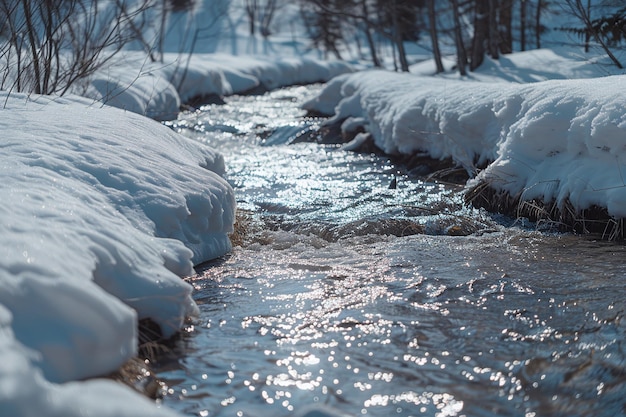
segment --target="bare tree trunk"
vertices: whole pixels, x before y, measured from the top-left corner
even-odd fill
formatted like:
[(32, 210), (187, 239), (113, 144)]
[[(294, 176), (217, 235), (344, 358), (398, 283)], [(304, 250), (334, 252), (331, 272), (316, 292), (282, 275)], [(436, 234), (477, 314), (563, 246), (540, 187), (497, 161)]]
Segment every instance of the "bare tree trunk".
[(488, 46), (489, 54), (493, 59), (498, 59), (499, 55), (499, 36), (497, 14), (498, 16), (498, 9), (497, 0), (489, 0), (489, 15), (488, 19), (489, 23), (487, 36), (488, 38)]
[(526, 0), (521, 0), (520, 5), (520, 50), (525, 52), (526, 48), (526, 13), (527, 9), (526, 4)]
[(377, 53), (376, 46), (374, 42), (372, 34), (371, 34), (368, 16), (369, 16), (369, 11), (367, 5), (366, 0), (361, 0), (361, 5), (363, 16), (365, 20), (364, 26), (364, 31), (370, 52), (373, 64), (376, 67), (380, 67), (382, 66)]
[(536, 48), (539, 49), (541, 48), (541, 15), (543, 7), (543, 1), (541, 0), (537, 0), (537, 7), (535, 19), (535, 24), (536, 44)]
[(393, 0), (392, 7), (393, 35), (394, 42), (396, 46), (400, 63), (401, 71), (405, 72), (409, 72), (409, 67), (404, 46), (403, 39), (403, 34), (399, 24), (398, 13), (397, 1)]
[(245, 4), (245, 10), (248, 17), (249, 23), (249, 33), (252, 37), (256, 32), (256, 17), (258, 6), (257, 0), (246, 0)]
[(512, 22), (513, 0), (502, 0), (499, 9), (499, 28), (498, 32), (500, 37), (499, 50), (504, 54), (512, 53), (513, 49)]
[(278, 8), (277, 0), (267, 0), (260, 23), (261, 27), (260, 31), (263, 38), (268, 38), (271, 33), (270, 27), (276, 12)]
[(371, 33), (369, 27), (366, 25), (365, 29), (364, 29), (368, 46), (370, 53), (373, 65), (376, 67), (381, 67), (382, 65), (378, 56), (377, 50)]
[(467, 69), (466, 71), (467, 64), (467, 55), (464, 44), (463, 39), (460, 20), (459, 11), (458, 0), (450, 0), (452, 4), (453, 10), (454, 28), (455, 38), (455, 42), (457, 53), (457, 65), (459, 72), (461, 76), (467, 76)]
[(404, 72), (409, 72), (409, 66), (403, 41), (402, 41), (401, 37), (395, 41), (397, 46), (400, 64), (401, 71)]
[(442, 61), (441, 52), (439, 46), (438, 34), (436, 24), (435, 0), (428, 0), (427, 2), (428, 12), (429, 28), (431, 40), (433, 51), (433, 55), (436, 66), (436, 72), (439, 73), (444, 72), (444, 67)]
[(40, 7), (40, 18), (44, 23), (45, 42), (40, 45), (40, 51), (41, 61), (48, 64), (43, 66), (43, 70), (41, 84), (41, 88), (42, 92), (47, 92), (52, 75), (53, 67), (52, 63), (55, 58), (55, 48), (53, 12), (55, 6), (52, 1), (45, 1)]
[(489, 26), (489, 4), (491, 0), (476, 0), (476, 6), (474, 25), (474, 35), (472, 43), (472, 54), (470, 62), (470, 71), (473, 71), (481, 65), (484, 59), (485, 51), (485, 44), (488, 40)]
[(36, 94), (42, 94), (41, 85), (41, 73), (39, 59), (39, 55), (36, 37), (36, 29), (33, 23), (32, 9), (30, 7), (30, 2), (27, 0), (22, 0), (23, 11), (26, 24), (26, 28), (28, 39), (34, 74), (33, 87), (33, 92)]
[[(585, 45), (584, 50), (585, 48), (585, 53), (588, 53), (590, 48), (591, 33), (590, 29), (585, 32)], [(587, 13), (586, 11), (587, 20), (591, 21), (591, 0), (587, 0)]]

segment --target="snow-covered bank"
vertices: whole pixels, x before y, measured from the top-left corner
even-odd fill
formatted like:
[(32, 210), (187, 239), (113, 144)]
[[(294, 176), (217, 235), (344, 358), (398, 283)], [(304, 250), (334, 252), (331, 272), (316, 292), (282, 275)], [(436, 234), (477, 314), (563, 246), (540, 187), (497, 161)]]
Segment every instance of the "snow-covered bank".
[(76, 93), (105, 104), (123, 109), (159, 120), (169, 120), (175, 118), (179, 111), (180, 105), (187, 102), (192, 98), (212, 95), (225, 96), (238, 93), (244, 93), (255, 89), (270, 90), (283, 86), (327, 81), (337, 75), (352, 71), (349, 65), (340, 61), (323, 61), (306, 58), (287, 57), (237, 56), (218, 54), (165, 54), (163, 63), (149, 63), (143, 53), (124, 52), (123, 60), (98, 72), (85, 90), (75, 90)]
[(231, 248), (227, 234), (233, 230), (235, 203), (232, 189), (221, 176), (225, 165), (222, 156), (177, 134), (152, 120), (113, 108), (95, 108), (89, 99), (27, 96), (2, 92), (2, 163), (0, 167), (0, 233), (2, 240), (0, 260), (0, 309), (2, 328), (0, 339), (3, 360), (0, 369), (0, 409), (3, 415), (80, 415), (80, 406), (63, 404), (63, 392), (72, 392), (101, 415), (133, 415), (141, 409), (150, 414), (145, 402), (109, 404), (102, 390), (120, 391), (102, 382), (97, 390), (90, 384), (70, 386), (50, 384), (102, 375), (113, 371), (136, 353), (138, 319), (151, 318), (167, 337), (180, 329), (186, 316), (195, 314), (197, 308), (191, 297), (192, 287), (180, 278), (193, 273), (193, 265), (222, 255)]
[(623, 141), (626, 136), (626, 100), (620, 88), (626, 84), (626, 75), (578, 80), (557, 80), (526, 84), (461, 81), (377, 71), (341, 75), (331, 81), (318, 97), (306, 104), (307, 109), (333, 115), (329, 123), (343, 122), (343, 130), (353, 130), (360, 126), (370, 133), (377, 147), (389, 154), (427, 152), (435, 159), (451, 158), (475, 178), (468, 183), (468, 187), (486, 187), (504, 198), (512, 198), (516, 201), (537, 201), (563, 209), (566, 205), (578, 213), (595, 206), (605, 208), (613, 218), (626, 218), (626, 146)]
[(0, 265), (0, 351), (5, 359), (0, 367), (0, 415), (15, 416), (40, 415), (77, 416), (86, 413), (102, 416), (173, 415), (169, 411), (156, 409), (150, 402), (111, 381), (67, 382), (104, 375), (115, 370), (137, 352), (137, 320), (148, 318), (158, 324), (166, 338), (179, 330), (185, 318), (196, 313), (191, 287), (180, 278), (193, 273), (193, 265), (218, 257), (230, 250), (228, 234), (233, 228), (235, 205), (233, 191), (224, 179), (224, 161), (220, 154), (136, 113), (156, 119), (175, 119), (181, 104), (193, 97), (230, 94), (326, 80), (351, 69), (345, 64), (297, 58), (272, 59), (213, 55), (165, 55), (165, 63), (147, 63), (143, 54), (127, 52), (122, 59), (95, 75), (86, 85), (76, 85), (74, 92), (85, 97), (55, 98), (0, 92), (3, 140), (0, 179), (0, 235), (2, 239)]
[[(50, 98), (0, 93), (3, 131), (0, 197), (0, 235), (3, 239), (0, 261), (0, 350), (6, 359), (0, 367), (0, 415), (78, 416), (87, 413), (104, 416), (173, 415), (109, 381), (63, 382), (109, 373), (135, 353), (137, 318), (149, 317), (159, 324), (167, 336), (179, 329), (185, 316), (195, 312), (190, 287), (179, 278), (191, 273), (193, 264), (224, 254), (229, 248), (227, 236), (235, 217), (232, 190), (222, 179), (224, 165), (220, 155), (130, 111), (158, 119), (174, 118), (182, 102), (202, 95), (221, 95), (324, 80), (350, 71), (348, 65), (297, 58), (247, 58), (222, 55), (166, 56), (165, 64), (147, 64), (138, 53), (99, 73), (82, 91), (88, 98)], [(451, 157), (476, 178), (470, 186), (484, 186), (515, 198), (553, 200), (579, 208), (604, 204), (612, 215), (626, 218), (623, 175), (624, 100), (618, 93), (626, 78), (618, 77), (580, 81), (555, 81), (529, 85), (481, 83), (374, 71), (360, 74), (344, 74), (333, 80), (310, 108), (336, 115), (333, 120), (348, 118), (345, 129), (364, 126), (387, 153), (408, 153), (426, 150), (435, 158)], [(128, 111), (103, 106), (101, 100)], [(478, 173), (476, 166), (488, 167)]]

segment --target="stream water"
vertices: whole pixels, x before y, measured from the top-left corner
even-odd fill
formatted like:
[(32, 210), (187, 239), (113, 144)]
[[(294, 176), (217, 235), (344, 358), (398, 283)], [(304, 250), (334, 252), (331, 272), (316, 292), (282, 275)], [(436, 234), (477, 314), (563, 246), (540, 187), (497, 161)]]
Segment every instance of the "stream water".
[(174, 129), (219, 149), (226, 156), (228, 179), (235, 189), (247, 232), (229, 255), (200, 269), (193, 281), (201, 314), (172, 350), (156, 362), (156, 371), (169, 387), (161, 402), (190, 416), (299, 416), (312, 409), (342, 416), (626, 416), (626, 324), (622, 319), (626, 305), (626, 247), (583, 237), (542, 231), (464, 207), (461, 188), (408, 175), (385, 157), (342, 151), (337, 145), (316, 143), (321, 120), (306, 117), (298, 105), (319, 90), (319, 86), (291, 87), (261, 96), (233, 96), (223, 105), (206, 105), (198, 112), (180, 114), (179, 120), (167, 123)]

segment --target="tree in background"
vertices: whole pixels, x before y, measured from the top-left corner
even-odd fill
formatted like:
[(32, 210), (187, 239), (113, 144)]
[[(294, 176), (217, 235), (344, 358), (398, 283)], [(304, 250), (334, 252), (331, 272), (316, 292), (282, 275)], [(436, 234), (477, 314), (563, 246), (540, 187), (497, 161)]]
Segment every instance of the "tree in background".
[(514, 19), (514, 27), (517, 20), (516, 34), (518, 33), (519, 50), (524, 51), (530, 47), (530, 39), (534, 34), (534, 40), (535, 48), (541, 48), (541, 36), (546, 29), (542, 22), (542, 17), (550, 8), (553, 2), (546, 0), (513, 0), (514, 4), (513, 9), (513, 13), (518, 15), (518, 19)]
[(249, 34), (253, 37), (256, 33), (257, 12), (258, 6), (258, 0), (245, 0), (245, 11), (248, 18), (249, 30)]
[[(490, 32), (490, 21), (495, 11), (489, 9), (493, 2), (490, 0), (475, 0), (474, 25), (474, 34), (472, 41), (470, 64), (470, 70), (473, 71), (481, 65), (484, 59), (487, 44), (492, 45), (491, 38), (496, 35)], [(492, 57), (497, 58), (497, 50), (496, 55)]]
[(526, 37), (528, 21), (527, 17), (528, 13), (528, 6), (527, 8), (528, 2), (525, 0), (520, 0), (520, 11), (519, 15), (520, 29), (519, 34), (520, 32), (520, 50), (525, 52), (526, 48)]
[[(626, 41), (626, 7), (620, 2), (602, 2), (599, 4), (595, 4), (593, 9), (590, 1), (583, 2), (583, 0), (565, 0), (569, 10), (580, 22), (582, 26), (572, 27), (565, 27), (560, 29), (577, 35), (585, 40), (585, 51), (588, 52), (590, 41), (593, 39), (605, 52), (611, 60), (619, 69), (625, 68), (612, 51), (612, 48), (616, 47), (624, 41)], [(592, 14), (596, 8), (598, 12), (596, 16), (600, 16), (594, 18)]]
[[(347, 49), (355, 40), (361, 54), (361, 43), (366, 44), (373, 66), (383, 66), (383, 59), (392, 56), (395, 70), (409, 71), (409, 62), (405, 45), (423, 42), (422, 36), (427, 33), (429, 43), (421, 46), (432, 49), (437, 72), (443, 72), (443, 53), (456, 54), (458, 72), (463, 75), (479, 67), (487, 56), (495, 59), (516, 49), (526, 50), (531, 42), (537, 47), (541, 47), (542, 13), (558, 6), (565, 7), (581, 24), (563, 29), (584, 38), (586, 46), (592, 41), (603, 48), (617, 67), (623, 66), (611, 50), (622, 44), (626, 37), (626, 7), (622, 0), (568, 0), (561, 2), (545, 0), (453, 0), (437, 2), (433, 0), (299, 0), (302, 15), (313, 47), (328, 55), (341, 59)], [(216, 20), (228, 13), (229, 1), (174, 0), (0, 0), (0, 53), (0, 88), (44, 94), (64, 94), (76, 83), (87, 78), (106, 63), (129, 42), (140, 45), (152, 61), (162, 61), (167, 21), (172, 15), (183, 20), (206, 8), (215, 9), (180, 37), (185, 52), (193, 52), (198, 45), (215, 35)], [(272, 21), (287, 0), (240, 0), (252, 34), (260, 33), (265, 39), (272, 34)]]
[(314, 47), (323, 51), (325, 55), (332, 53), (337, 59), (341, 59), (341, 54), (339, 50), (339, 45), (344, 38), (344, 30), (345, 22), (342, 22), (342, 18), (346, 15), (351, 16), (352, 14), (346, 11), (352, 6), (352, 2), (344, 2), (340, 0), (303, 0), (301, 4), (301, 14), (305, 23), (307, 31)]
[(256, 34), (256, 28), (259, 27), (260, 34), (265, 38), (266, 38), (272, 33), (270, 28), (274, 17), (276, 13), (284, 3), (283, 1), (275, 0), (245, 0), (245, 10), (249, 24), (249, 32), (252, 37)]
[(502, 54), (513, 53), (513, 35), (512, 31), (513, 9), (514, 0), (501, 0), (500, 8), (496, 30), (498, 31), (499, 39), (498, 47)]
[(451, 0), (452, 9), (454, 25), (454, 41), (456, 49), (457, 57), (457, 67), (461, 76), (467, 75), (467, 67), (468, 61), (464, 38), (460, 16), (461, 14), (459, 5), (458, 0)]
[(431, 39), (431, 43), (433, 52), (433, 58), (435, 62), (436, 68), (436, 72), (440, 73), (445, 71), (442, 60), (442, 56), (439, 43), (439, 38), (437, 26), (436, 9), (435, 0), (427, 0), (428, 19), (429, 33)]
[[(347, 43), (346, 36), (349, 27), (362, 34), (371, 52), (372, 63), (376, 66), (381, 65), (374, 39), (386, 39), (393, 47), (396, 70), (408, 71), (409, 67), (405, 46), (407, 42), (421, 42), (421, 33), (428, 32), (437, 72), (443, 71), (442, 56), (440, 45), (441, 34), (449, 33), (455, 44), (459, 72), (464, 74), (467, 67), (471, 70), (478, 68), (487, 56), (497, 59), (499, 55), (513, 52), (515, 39), (513, 33), (514, 23), (519, 22), (522, 49), (526, 47), (525, 34), (533, 25), (527, 25), (526, 10), (537, 10), (536, 21), (540, 22), (540, 13), (545, 2), (526, 0), (452, 0), (444, 3), (431, 0), (300, 0), (314, 46), (319, 46), (338, 57), (341, 43)], [(443, 17), (444, 22), (452, 22), (452, 27), (443, 27), (438, 23)], [(514, 8), (518, 2), (523, 8)]]
[(405, 41), (414, 42), (419, 39), (419, 35), (425, 26), (421, 18), (423, 10), (425, 6), (424, 2), (419, 0), (390, 0), (392, 1), (379, 0), (377, 9), (379, 12), (376, 26), (383, 36), (392, 41), (395, 47), (400, 65), (400, 69), (405, 72), (409, 72), (409, 66), (406, 53), (404, 46)]
[(541, 23), (541, 18), (543, 10), (548, 6), (548, 2), (544, 0), (537, 0), (537, 5), (535, 13), (535, 33), (536, 47), (537, 49), (541, 48), (541, 35), (544, 30), (544, 28)]
[(423, 19), (425, 6), (425, 0), (348, 0), (344, 1), (332, 0), (301, 0), (301, 6), (305, 23), (306, 23), (314, 45), (324, 45), (324, 50), (332, 52), (337, 56), (340, 43), (348, 43), (346, 35), (355, 31), (362, 32), (365, 37), (369, 47), (374, 65), (380, 65), (380, 61), (375, 43), (375, 37), (385, 39), (392, 44), (395, 52), (394, 61), (401, 71), (408, 71), (408, 62), (404, 44), (408, 41), (416, 41), (425, 26)]
[(0, 88), (13, 91), (41, 94), (66, 94), (71, 86), (92, 74), (107, 62), (127, 44), (137, 38), (137, 33), (143, 25), (144, 12), (152, 6), (151, 0), (129, 6), (122, 0), (118, 0), (101, 3), (95, 0), (0, 0), (0, 34), (5, 40), (0, 46), (0, 54), (4, 67), (0, 68), (2, 78)]
[[(512, 33), (513, 11), (513, 0), (474, 0), (474, 21), (471, 58), (470, 63), (470, 70), (474, 70), (481, 65), (486, 54), (495, 59), (501, 54), (507, 54), (513, 52), (513, 38)], [(520, 27), (525, 28), (525, 20), (526, 0), (521, 0)], [(521, 44), (523, 49), (525, 46), (525, 29), (522, 29)]]
[(374, 27), (370, 22), (369, 16), (371, 16), (370, 9), (371, 8), (368, 4), (368, 0), (357, 0), (356, 5), (360, 8), (362, 16), (365, 16), (366, 18), (362, 20), (358, 19), (353, 19), (353, 21), (356, 21), (356, 27), (362, 30), (366, 38), (372, 61), (373, 65), (376, 67), (382, 66), (381, 62), (378, 56), (377, 47), (375, 42), (373, 33), (375, 33)]

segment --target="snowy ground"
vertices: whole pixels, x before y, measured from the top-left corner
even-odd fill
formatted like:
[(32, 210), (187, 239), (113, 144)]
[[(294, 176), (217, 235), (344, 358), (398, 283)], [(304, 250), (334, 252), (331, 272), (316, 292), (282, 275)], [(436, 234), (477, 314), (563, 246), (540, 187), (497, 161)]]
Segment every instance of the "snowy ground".
[[(43, 395), (50, 390), (65, 392), (66, 386), (52, 384), (102, 375), (113, 371), (136, 353), (137, 319), (150, 318), (158, 323), (166, 337), (179, 330), (185, 318), (197, 311), (191, 296), (192, 288), (180, 278), (192, 274), (193, 264), (221, 255), (230, 249), (227, 233), (231, 231), (234, 217), (234, 197), (232, 189), (222, 178), (225, 163), (219, 154), (182, 138), (152, 120), (111, 108), (92, 108), (87, 100), (77, 98), (57, 99), (0, 93), (5, 106), (2, 123), (4, 156), (0, 171), (1, 218), (2, 254), (0, 258), (0, 303), (3, 330), (0, 342), (5, 359), (0, 366), (0, 410), (15, 409), (10, 415), (31, 415), (41, 405), (48, 415), (78, 415), (79, 410), (68, 403), (46, 404), (58, 400), (52, 395)], [(106, 410), (110, 405), (115, 416), (122, 404), (100, 404)], [(81, 384), (69, 385), (76, 395), (82, 388)], [(41, 404), (33, 404), (28, 398), (41, 398)], [(92, 393), (102, 399), (99, 389)], [(38, 387), (43, 391), (31, 397)]]
[(351, 71), (350, 65), (340, 61), (322, 61), (301, 57), (287, 57), (237, 56), (222, 54), (206, 54), (184, 55), (171, 53), (164, 55), (164, 63), (147, 63), (143, 53), (126, 52), (119, 60), (117, 64), (98, 73), (86, 89), (76, 89), (75, 93), (91, 98), (96, 102), (120, 108), (158, 120), (168, 120), (175, 119), (179, 111), (180, 105), (195, 97), (215, 95), (222, 96), (258, 89), (270, 90), (283, 86), (326, 81), (337, 75)]
[(355, 142), (361, 142), (370, 137), (379, 148), (390, 154), (409, 154), (425, 152), (435, 159), (451, 158), (455, 163), (465, 168), (472, 179), (468, 184), (468, 189), (486, 188), (515, 206), (520, 202), (537, 202), (548, 207), (555, 205), (561, 212), (574, 211), (576, 215), (595, 207), (606, 209), (610, 215), (618, 219), (626, 217), (626, 116), (623, 110), (626, 104), (622, 90), (626, 83), (626, 75), (604, 76), (610, 67), (600, 60), (581, 62), (573, 60), (574, 55), (565, 51), (537, 50), (504, 57), (498, 61), (489, 60), (480, 70), (463, 79), (451, 73), (436, 77), (419, 75), (429, 71), (431, 62), (413, 67), (415, 74), (401, 74), (382, 71), (366, 71), (340, 76), (331, 81), (320, 95), (306, 104), (306, 108), (333, 116), (327, 123), (342, 123), (342, 129), (348, 133), (362, 127), (367, 133), (356, 136)]
[[(3, 158), (0, 167), (1, 232), (2, 242), (0, 261), (0, 349), (4, 359), (0, 365), (0, 415), (10, 415), (83, 416), (85, 410), (102, 416), (173, 415), (167, 410), (154, 411), (155, 405), (110, 381), (67, 382), (111, 373), (136, 353), (138, 319), (149, 318), (158, 323), (165, 336), (173, 335), (196, 310), (189, 285), (180, 278), (193, 274), (193, 265), (222, 255), (231, 249), (228, 234), (233, 228), (235, 205), (233, 191), (223, 178), (225, 164), (221, 155), (137, 113), (153, 116), (175, 115), (181, 100), (208, 93), (229, 94), (262, 85), (268, 89), (287, 84), (325, 80), (348, 69), (347, 65), (299, 59), (265, 60), (259, 58), (237, 59), (227, 56), (193, 56), (184, 82), (175, 87), (166, 69), (152, 70), (129, 87), (113, 91), (125, 81), (124, 74), (138, 73), (133, 61), (94, 80), (85, 97), (51, 98), (0, 92), (3, 104)], [(125, 110), (104, 106), (97, 101), (98, 86), (114, 93), (110, 102)]]
[[(0, 299), (0, 415), (15, 416), (171, 416), (175, 414), (110, 381), (71, 382), (110, 373), (135, 354), (138, 319), (149, 317), (159, 324), (166, 335), (174, 333), (195, 310), (190, 287), (180, 278), (192, 273), (192, 265), (228, 252), (235, 207), (232, 190), (222, 178), (224, 167), (222, 157), (206, 147), (179, 136), (151, 119), (175, 118), (181, 103), (195, 96), (232, 93), (335, 78), (318, 99), (308, 106), (332, 114), (337, 121), (347, 117), (346, 129), (362, 125), (384, 151), (407, 153), (424, 150), (434, 157), (450, 157), (496, 189), (527, 198), (572, 202), (579, 210), (594, 204), (606, 206), (612, 215), (626, 217), (625, 157), (626, 100), (620, 92), (626, 83), (626, 75), (594, 79), (614, 72), (603, 60), (585, 61), (567, 51), (540, 50), (507, 56), (487, 64), (465, 81), (452, 72), (432, 79), (432, 62), (412, 66), (413, 75), (370, 71), (350, 75), (348, 65), (316, 61), (309, 58), (239, 57), (224, 54), (196, 55), (165, 54), (164, 63), (148, 64), (140, 53), (128, 53), (122, 60), (97, 75), (80, 93), (84, 97), (50, 98), (2, 93), (3, 154), (0, 175), (1, 224)], [(285, 40), (284, 51), (301, 52), (302, 45)], [(279, 47), (248, 41), (245, 49)], [(228, 43), (233, 52), (245, 52), (238, 43)], [(579, 81), (542, 81), (543, 79), (586, 78)], [(478, 173), (477, 164), (488, 168)]]

